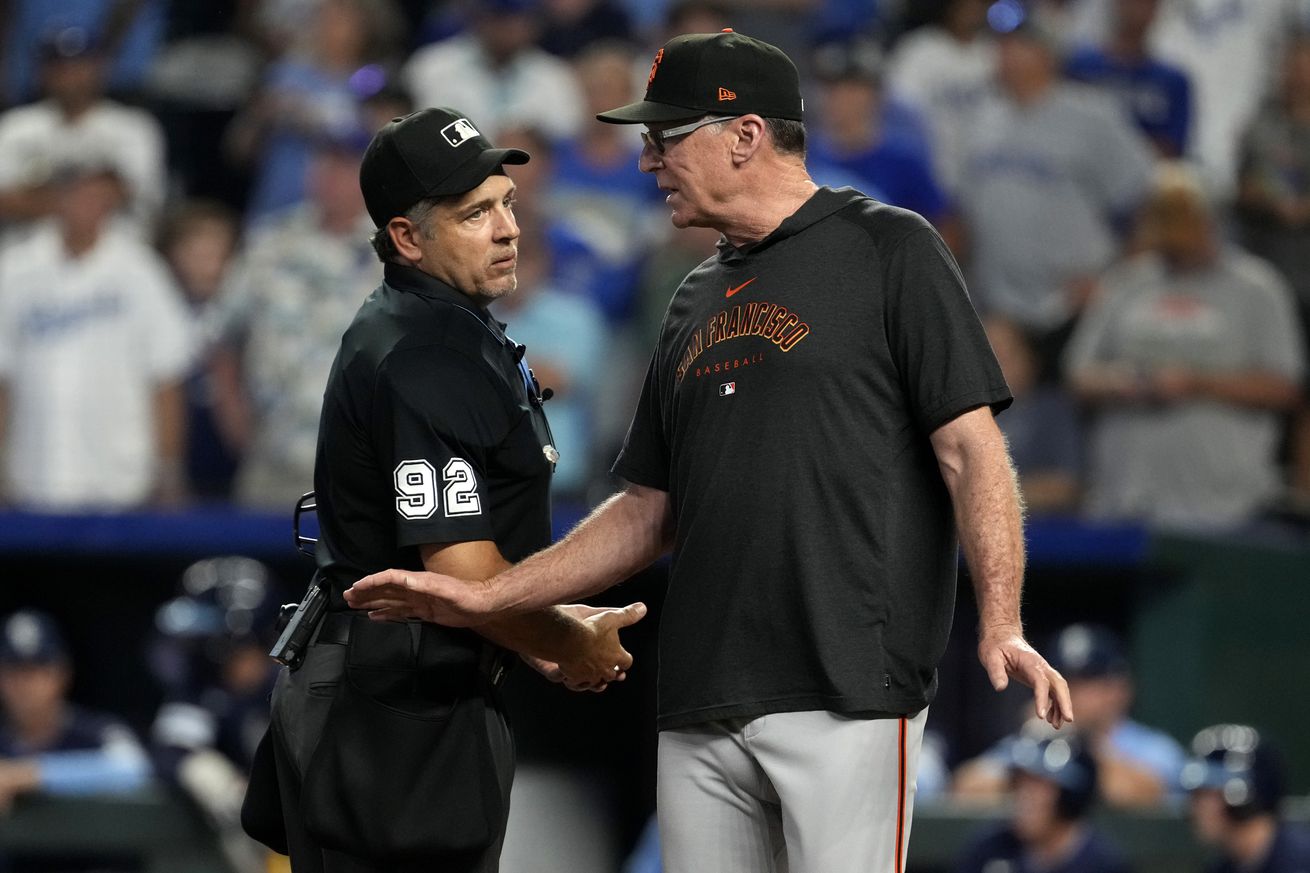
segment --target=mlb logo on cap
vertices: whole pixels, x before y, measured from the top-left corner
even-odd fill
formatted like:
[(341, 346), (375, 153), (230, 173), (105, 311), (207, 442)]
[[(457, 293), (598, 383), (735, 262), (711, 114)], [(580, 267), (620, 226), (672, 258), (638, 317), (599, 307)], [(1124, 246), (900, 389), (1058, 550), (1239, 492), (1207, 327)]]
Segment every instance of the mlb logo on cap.
[(443, 128), (441, 132), (446, 141), (452, 146), (457, 147), (467, 141), (480, 135), (479, 131), (465, 118), (460, 118)]
[(735, 394), (736, 390), (735, 381), (721, 384), (719, 387), (719, 396), (725, 396)]

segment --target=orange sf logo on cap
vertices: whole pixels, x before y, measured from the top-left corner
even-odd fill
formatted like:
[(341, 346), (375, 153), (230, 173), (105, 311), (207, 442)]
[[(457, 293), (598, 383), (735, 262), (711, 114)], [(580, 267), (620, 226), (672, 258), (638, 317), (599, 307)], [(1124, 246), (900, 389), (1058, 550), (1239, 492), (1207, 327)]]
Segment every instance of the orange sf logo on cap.
[(648, 76), (647, 87), (649, 88), (655, 78), (657, 70), (664, 56), (664, 49), (660, 47), (655, 56)]

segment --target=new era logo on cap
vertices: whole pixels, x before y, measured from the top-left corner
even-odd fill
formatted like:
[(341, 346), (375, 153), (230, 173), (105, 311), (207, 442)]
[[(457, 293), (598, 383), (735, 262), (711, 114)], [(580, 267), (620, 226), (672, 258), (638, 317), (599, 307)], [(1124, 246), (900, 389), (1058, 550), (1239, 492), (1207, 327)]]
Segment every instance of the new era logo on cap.
[(465, 118), (460, 118), (442, 129), (441, 134), (451, 146), (458, 147), (467, 141), (480, 135), (479, 131)]
[(736, 93), (724, 87), (718, 87), (718, 101), (730, 101), (736, 99)]

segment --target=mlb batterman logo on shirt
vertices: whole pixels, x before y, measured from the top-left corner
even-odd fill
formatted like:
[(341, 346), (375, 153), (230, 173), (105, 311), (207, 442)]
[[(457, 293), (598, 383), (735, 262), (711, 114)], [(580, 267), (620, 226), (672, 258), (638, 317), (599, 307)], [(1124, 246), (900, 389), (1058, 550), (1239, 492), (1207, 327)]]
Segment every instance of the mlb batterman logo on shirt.
[(736, 390), (735, 381), (723, 383), (719, 387), (719, 396), (725, 396), (735, 394)]
[(452, 147), (457, 147), (471, 139), (480, 136), (479, 131), (465, 118), (460, 118), (441, 129), (442, 135)]

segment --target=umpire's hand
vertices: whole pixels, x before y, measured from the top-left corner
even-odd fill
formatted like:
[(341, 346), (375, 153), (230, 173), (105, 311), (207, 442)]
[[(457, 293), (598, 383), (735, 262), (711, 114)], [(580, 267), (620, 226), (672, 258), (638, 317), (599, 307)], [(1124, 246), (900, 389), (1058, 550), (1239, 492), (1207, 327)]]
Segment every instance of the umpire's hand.
[(995, 690), (1002, 691), (1008, 686), (1011, 676), (1033, 689), (1036, 714), (1058, 730), (1064, 723), (1074, 721), (1073, 708), (1066, 680), (1024, 638), (1020, 629), (1007, 626), (983, 629), (978, 648), (978, 656)]
[(612, 682), (625, 680), (634, 658), (621, 645), (618, 631), (634, 624), (647, 614), (647, 606), (638, 602), (619, 608), (594, 607), (582, 604), (561, 605), (556, 609), (580, 621), (586, 632), (578, 637), (578, 645), (558, 662), (522, 655), (524, 660), (549, 680), (563, 684), (570, 690), (601, 692)]

